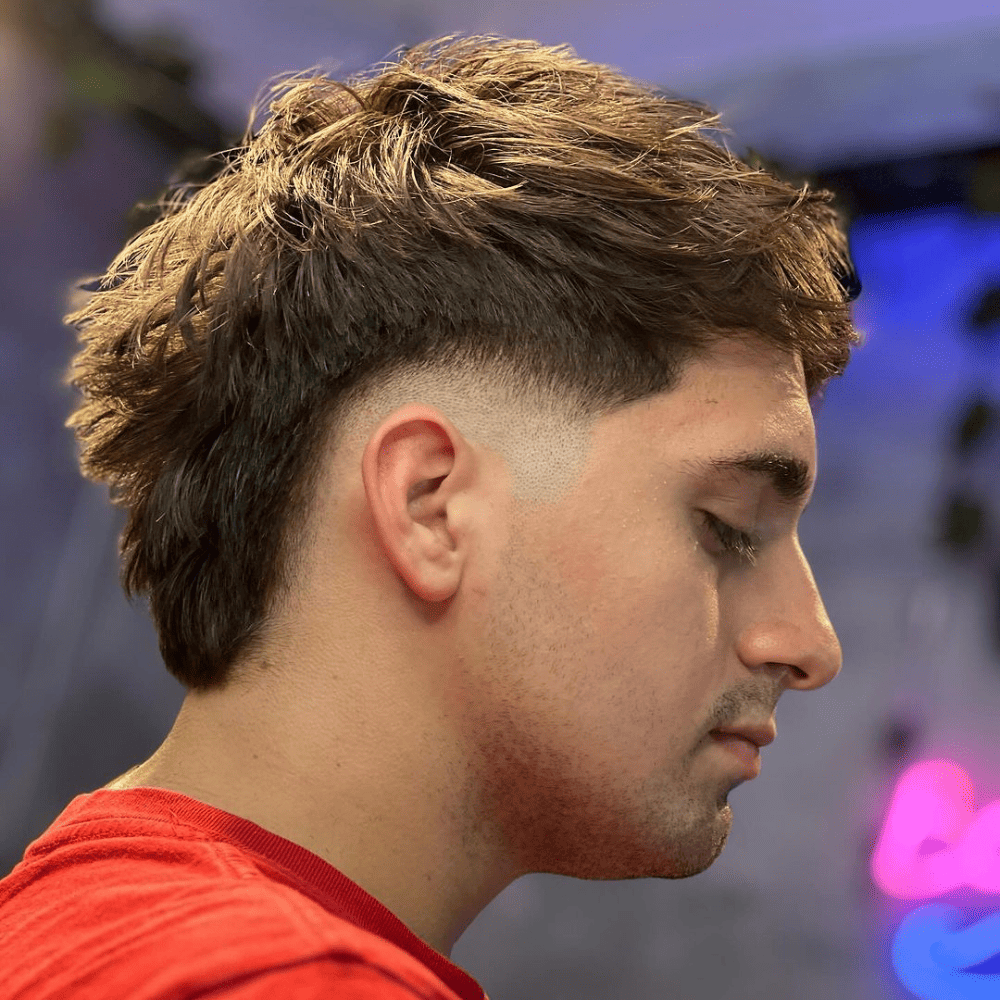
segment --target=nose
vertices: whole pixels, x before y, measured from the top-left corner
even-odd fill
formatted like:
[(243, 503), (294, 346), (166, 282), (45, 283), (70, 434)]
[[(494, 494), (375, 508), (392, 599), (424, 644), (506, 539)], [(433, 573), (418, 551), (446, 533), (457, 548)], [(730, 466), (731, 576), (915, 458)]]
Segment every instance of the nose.
[(750, 668), (759, 669), (775, 665), (785, 667), (786, 687), (797, 690), (816, 690), (831, 682), (842, 669), (842, 649), (819, 592), (809, 564), (796, 540), (794, 558), (774, 566), (775, 582), (771, 587), (759, 580), (750, 624), (740, 634), (738, 648), (739, 657)]

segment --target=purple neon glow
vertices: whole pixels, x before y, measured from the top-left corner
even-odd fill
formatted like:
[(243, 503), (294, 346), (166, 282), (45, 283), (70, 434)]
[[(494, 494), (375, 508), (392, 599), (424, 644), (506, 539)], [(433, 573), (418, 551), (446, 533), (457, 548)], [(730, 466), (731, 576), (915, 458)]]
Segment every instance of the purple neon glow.
[[(1000, 799), (975, 812), (973, 784), (967, 773), (955, 761), (933, 760), (916, 764), (903, 773), (897, 785), (872, 857), (871, 870), (874, 882), (889, 896), (899, 899), (921, 899), (938, 897), (962, 886), (970, 886), (983, 893), (1000, 895)], [(930, 853), (920, 854), (920, 848), (928, 839), (945, 842), (946, 846)]]

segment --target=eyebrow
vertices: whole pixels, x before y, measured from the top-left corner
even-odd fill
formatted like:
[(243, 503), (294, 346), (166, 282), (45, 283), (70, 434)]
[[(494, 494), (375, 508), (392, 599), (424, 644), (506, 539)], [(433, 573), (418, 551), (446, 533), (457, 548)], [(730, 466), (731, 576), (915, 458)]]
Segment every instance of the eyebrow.
[(781, 501), (790, 506), (802, 504), (814, 484), (809, 463), (797, 456), (788, 453), (763, 450), (756, 450), (707, 459), (685, 459), (681, 464), (684, 469), (700, 477), (707, 477), (720, 474), (747, 474), (766, 478)]

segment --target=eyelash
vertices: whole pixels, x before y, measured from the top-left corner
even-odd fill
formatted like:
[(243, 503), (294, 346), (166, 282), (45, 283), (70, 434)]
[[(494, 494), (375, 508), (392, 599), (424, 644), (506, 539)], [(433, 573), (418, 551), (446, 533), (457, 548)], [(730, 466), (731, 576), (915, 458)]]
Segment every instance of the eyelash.
[(701, 511), (707, 525), (716, 537), (727, 554), (736, 557), (741, 561), (753, 566), (759, 553), (760, 542), (759, 538), (735, 528), (724, 522), (714, 515), (707, 511)]

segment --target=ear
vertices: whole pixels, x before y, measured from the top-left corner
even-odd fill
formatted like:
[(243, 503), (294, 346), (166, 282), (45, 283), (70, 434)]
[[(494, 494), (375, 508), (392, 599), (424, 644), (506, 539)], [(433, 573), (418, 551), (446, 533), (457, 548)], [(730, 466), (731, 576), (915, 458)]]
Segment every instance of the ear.
[(393, 412), (380, 424), (367, 443), (362, 458), (362, 478), (373, 523), (380, 545), (397, 572), (417, 597), (427, 602), (441, 602), (453, 596), (459, 584), (466, 555), (464, 524), (460, 519), (476, 462), (472, 448), (458, 430), (436, 408), (421, 404), (410, 404)]

